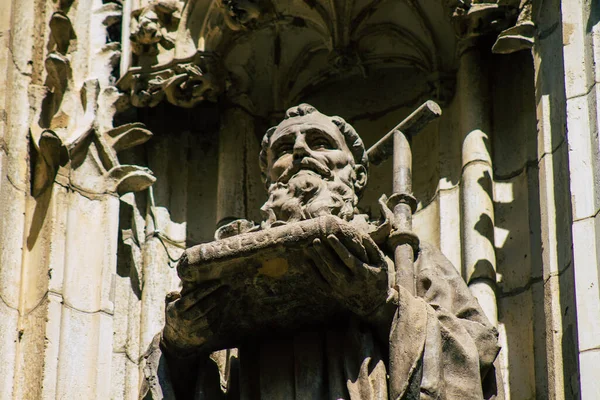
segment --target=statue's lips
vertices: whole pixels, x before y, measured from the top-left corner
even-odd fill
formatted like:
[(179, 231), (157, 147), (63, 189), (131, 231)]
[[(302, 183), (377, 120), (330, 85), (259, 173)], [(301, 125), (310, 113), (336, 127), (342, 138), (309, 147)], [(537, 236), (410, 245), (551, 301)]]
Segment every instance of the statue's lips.
[(294, 161), (292, 165), (283, 172), (277, 182), (286, 183), (296, 174), (301, 171), (311, 171), (325, 178), (330, 178), (332, 174), (330, 169), (322, 163), (312, 158), (306, 157), (298, 161)]

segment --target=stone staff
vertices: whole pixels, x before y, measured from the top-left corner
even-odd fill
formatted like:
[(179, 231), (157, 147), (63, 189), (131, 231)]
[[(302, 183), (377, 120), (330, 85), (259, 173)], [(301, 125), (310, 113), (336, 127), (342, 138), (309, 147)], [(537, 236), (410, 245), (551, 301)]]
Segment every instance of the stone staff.
[(384, 161), (393, 153), (393, 193), (387, 204), (393, 209), (394, 219), (393, 223), (394, 229), (390, 235), (389, 242), (394, 251), (394, 260), (396, 271), (396, 283), (403, 286), (407, 290), (414, 295), (415, 291), (414, 257), (419, 245), (418, 237), (412, 231), (412, 215), (416, 210), (417, 202), (412, 193), (412, 153), (410, 145), (410, 139), (425, 127), (428, 123), (441, 116), (441, 110), (438, 104), (431, 100), (426, 102), (417, 109), (383, 137), (367, 151), (369, 161), (376, 165)]

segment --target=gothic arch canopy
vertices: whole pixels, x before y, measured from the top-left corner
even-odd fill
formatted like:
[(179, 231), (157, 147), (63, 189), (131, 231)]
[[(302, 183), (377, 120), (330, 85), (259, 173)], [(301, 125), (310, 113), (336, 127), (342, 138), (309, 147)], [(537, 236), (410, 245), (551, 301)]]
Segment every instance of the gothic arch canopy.
[[(154, 106), (164, 99), (179, 106), (192, 107), (204, 100), (215, 100), (224, 93), (230, 100), (262, 115), (281, 110), (306, 98), (317, 88), (332, 82), (346, 82), (340, 86), (360, 85), (360, 79), (381, 78), (381, 82), (398, 81), (402, 90), (390, 85), (396, 102), (410, 104), (428, 95), (442, 102), (452, 96), (452, 77), (456, 67), (458, 39), (505, 28), (517, 19), (518, 5), (501, 5), (492, 2), (468, 5), (459, 1), (423, 0), (211, 0), (155, 0), (132, 14), (131, 48), (134, 54), (130, 69), (119, 82), (120, 89), (131, 92), (134, 106)], [(381, 98), (386, 102), (386, 85), (374, 85), (383, 91)]]

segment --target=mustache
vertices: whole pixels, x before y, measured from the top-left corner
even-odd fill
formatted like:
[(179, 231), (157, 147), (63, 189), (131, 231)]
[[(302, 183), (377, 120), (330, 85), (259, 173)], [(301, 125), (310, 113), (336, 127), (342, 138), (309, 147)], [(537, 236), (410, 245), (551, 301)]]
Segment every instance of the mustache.
[(300, 160), (295, 160), (290, 167), (289, 167), (283, 172), (277, 182), (286, 183), (297, 173), (301, 170), (310, 170), (325, 178), (330, 178), (332, 175), (331, 171), (326, 165), (315, 159), (310, 157), (305, 157)]

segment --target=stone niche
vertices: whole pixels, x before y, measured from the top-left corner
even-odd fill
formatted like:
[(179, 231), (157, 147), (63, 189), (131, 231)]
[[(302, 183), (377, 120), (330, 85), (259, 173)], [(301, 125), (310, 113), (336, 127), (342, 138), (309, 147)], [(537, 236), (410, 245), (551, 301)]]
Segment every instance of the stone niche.
[[(368, 148), (425, 100), (434, 99), (443, 106), (445, 115), (440, 124), (447, 125), (453, 118), (458, 50), (457, 23), (452, 16), (467, 11), (445, 7), (439, 1), (421, 5), (408, 1), (271, 2), (267, 1), (178, 2), (174, 1), (157, 1), (133, 11), (130, 36), (132, 57), (121, 61), (123, 74), (117, 86), (130, 95), (131, 103), (141, 109), (128, 117), (146, 122), (156, 137), (168, 135), (171, 141), (180, 135), (208, 138), (211, 134), (185, 116), (186, 111), (177, 111), (176, 122), (169, 115), (169, 103), (184, 109), (194, 108), (187, 113), (207, 125), (207, 120), (213, 121), (210, 131), (223, 141), (240, 139), (241, 132), (231, 133), (233, 139), (227, 139), (227, 132), (245, 130), (253, 136), (246, 145), (247, 181), (244, 212), (224, 211), (222, 217), (260, 217), (256, 212), (264, 197), (252, 162), (264, 131), (278, 120), (288, 107), (306, 101), (328, 115), (340, 115), (355, 126)], [(422, 208), (436, 197), (439, 178), (439, 136), (447, 140), (450, 133), (438, 133), (445, 128), (436, 122), (414, 139), (415, 191)], [(361, 204), (376, 213), (379, 194), (391, 191), (391, 164), (374, 167), (369, 186)], [(230, 166), (221, 168), (240, 169), (239, 160), (231, 153)], [(231, 112), (244, 114), (243, 119), (229, 118)], [(496, 19), (508, 11), (495, 7)], [(239, 180), (244, 173), (240, 170), (230, 176)], [(236, 147), (221, 143), (221, 152)], [(201, 130), (203, 134), (185, 134)], [(206, 140), (216, 147), (216, 140)], [(146, 33), (153, 28), (157, 34)], [(217, 156), (216, 152), (204, 159)]]
[[(289, 107), (308, 102), (325, 115), (339, 115), (355, 127), (368, 149), (426, 100), (435, 100), (444, 114), (412, 138), (412, 190), (416, 203), (412, 231), (448, 258), (498, 333), (501, 350), (494, 364), (499, 392), (518, 398), (542, 398), (561, 385), (559, 368), (548, 373), (546, 362), (576, 348), (572, 294), (562, 289), (560, 302), (546, 286), (548, 257), (556, 260), (566, 282), (570, 255), (567, 213), (556, 218), (561, 246), (557, 257), (548, 256), (547, 211), (543, 198), (545, 165), (540, 154), (555, 153), (556, 170), (567, 162), (560, 146), (538, 152), (543, 139), (537, 136), (539, 85), (539, 78), (530, 51), (536, 35), (531, 1), (348, 0), (114, 0), (61, 0), (42, 6), (34, 20), (44, 40), (29, 44), (29, 35), (14, 35), (14, 41), (34, 55), (13, 51), (16, 77), (8, 93), (21, 93), (6, 104), (12, 126), (1, 118), (2, 135), (21, 125), (30, 132), (2, 136), (2, 192), (7, 218), (1, 232), (0, 264), (23, 259), (23, 271), (1, 269), (2, 315), (8, 328), (0, 327), (2, 346), (9, 350), (0, 352), (0, 386), (13, 388), (16, 398), (137, 398), (144, 373), (145, 352), (165, 325), (165, 297), (182, 287), (176, 268), (185, 250), (214, 240), (216, 230), (239, 218), (258, 222), (267, 196), (257, 158), (265, 131), (280, 122)], [(378, 199), (392, 193), (392, 159), (370, 167), (368, 183), (358, 207), (374, 219), (381, 217)], [(211, 355), (219, 368), (221, 387), (229, 385), (228, 372), (238, 360), (235, 348)], [(14, 1), (15, 20), (34, 33), (26, 6)], [(555, 313), (564, 324), (564, 346), (555, 335)], [(576, 380), (572, 360), (564, 355), (566, 380)], [(8, 55), (1, 52), (0, 65), (8, 65)], [(13, 235), (11, 226), (22, 226), (23, 231)], [(31, 287), (17, 283), (30, 276)]]
[[(514, 254), (530, 255), (536, 245), (528, 237), (529, 222), (519, 218), (516, 210), (535, 201), (536, 188), (522, 168), (532, 156), (531, 145), (536, 140), (532, 61), (524, 52), (505, 54), (532, 47), (530, 3), (526, 2), (485, 3), (349, 0), (331, 1), (186, 1), (166, 0), (149, 2), (124, 16), (123, 49), (132, 51), (122, 55), (118, 88), (128, 94), (132, 107), (118, 116), (127, 122), (142, 121), (155, 136), (146, 145), (129, 150), (122, 157), (152, 169), (157, 179), (150, 198), (142, 192), (128, 206), (145, 228), (147, 241), (158, 240), (152, 256), (173, 267), (184, 248), (213, 240), (214, 229), (236, 218), (261, 221), (259, 209), (267, 198), (256, 161), (263, 133), (280, 120), (288, 107), (306, 102), (328, 115), (340, 115), (356, 128), (368, 148), (423, 102), (432, 98), (443, 108), (443, 116), (412, 139), (413, 165), (413, 191), (418, 204), (413, 226), (420, 238), (439, 247), (459, 271), (493, 323), (500, 328), (503, 349), (495, 367), (505, 372), (504, 391), (535, 394), (535, 361), (524, 353), (534, 348), (534, 328), (518, 325), (519, 316), (541, 319), (530, 295), (519, 308), (505, 303), (515, 299), (498, 299), (496, 293), (510, 293), (536, 277), (535, 259), (514, 263)], [(143, 289), (152, 294), (140, 345), (145, 348), (164, 322), (162, 295), (179, 287), (173, 269), (164, 271), (151, 270), (153, 285)], [(392, 193), (392, 165), (390, 160), (371, 168), (368, 186), (360, 201), (360, 208), (375, 218), (379, 217), (379, 195)], [(503, 246), (498, 245), (493, 233), (496, 224), (511, 234)], [(229, 356), (220, 355), (219, 362), (225, 372)], [(120, 220), (124, 232), (132, 231), (128, 220)], [(148, 217), (145, 206), (151, 201), (152, 216)], [(148, 268), (147, 261), (141, 260), (137, 269)], [(509, 366), (524, 373), (507, 374)], [(159, 278), (161, 273), (171, 276), (167, 281)]]

